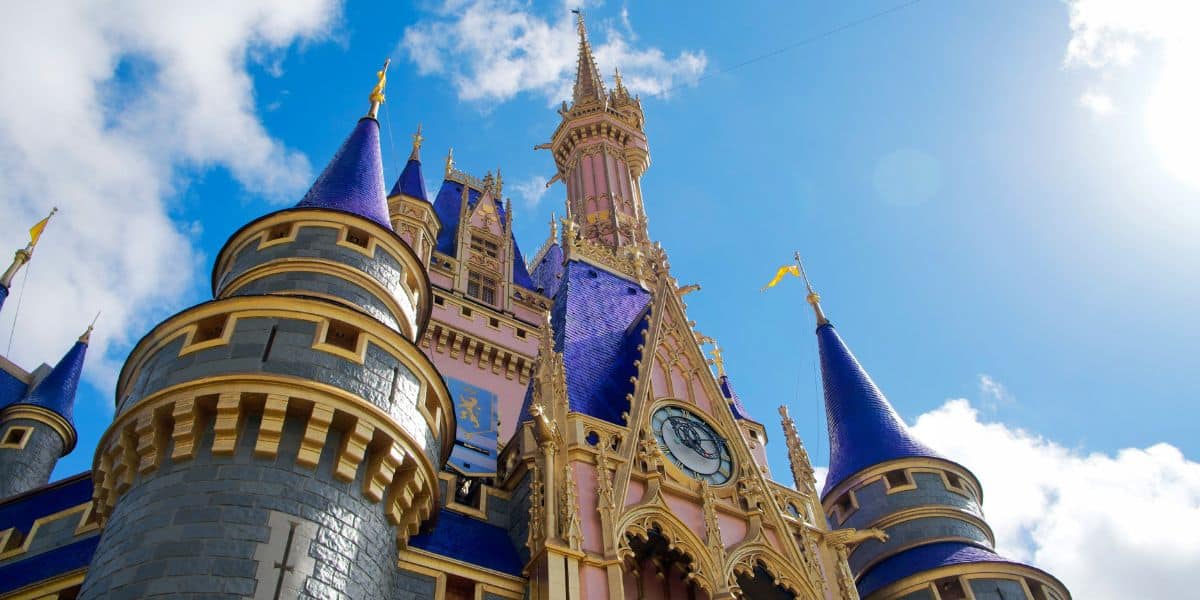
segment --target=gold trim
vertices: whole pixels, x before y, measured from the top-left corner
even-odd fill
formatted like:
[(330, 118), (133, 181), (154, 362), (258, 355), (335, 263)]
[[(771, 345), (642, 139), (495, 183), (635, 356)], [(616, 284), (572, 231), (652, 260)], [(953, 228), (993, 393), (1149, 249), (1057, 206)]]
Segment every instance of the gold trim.
[(37, 405), (25, 404), (14, 404), (0, 411), (0, 422), (6, 422), (17, 419), (24, 419), (43, 423), (54, 429), (64, 442), (63, 450), (60, 456), (65, 456), (73, 450), (77, 441), (77, 435), (73, 426), (62, 416), (50, 410)]
[(34, 583), (9, 593), (0, 597), (3, 600), (45, 600), (49, 598), (57, 598), (57, 593), (82, 584), (87, 572), (87, 566), (76, 570)]
[[(134, 381), (147, 360), (156, 352), (187, 331), (187, 326), (213, 315), (228, 314), (231, 321), (239, 318), (276, 317), (313, 322), (319, 325), (333, 318), (356, 327), (360, 330), (359, 342), (360, 356), (353, 359), (361, 363), (366, 341), (370, 342), (391, 355), (428, 385), (428, 392), (434, 392), (440, 401), (441, 414), (425, 414), (429, 426), (435, 430), (441, 429), (441, 439), (453, 439), (456, 424), (449, 393), (441, 376), (427, 356), (411, 341), (379, 321), (354, 309), (300, 297), (269, 295), (265, 296), (236, 296), (203, 304), (181, 313), (163, 322), (143, 338), (131, 352), (118, 380), (117, 397), (123, 399), (129, 392), (129, 385)], [(349, 358), (341, 348), (320, 344), (316, 349)], [(422, 409), (428, 406), (427, 401), (418, 403)]]
[[(1049, 588), (1066, 600), (1073, 598), (1064, 585), (1053, 576), (1039, 569), (1015, 563), (986, 562), (952, 565), (928, 570), (900, 580), (882, 588), (867, 596), (863, 600), (893, 600), (922, 589), (940, 578), (957, 576), (969, 579), (989, 578), (1008, 579), (1032, 579)], [(964, 585), (969, 599), (974, 597), (968, 586)], [(1025, 586), (1026, 594), (1031, 591)]]
[[(395, 301), (393, 293), (385, 288), (379, 281), (359, 270), (337, 262), (318, 258), (294, 258), (290, 257), (271, 260), (246, 270), (224, 286), (222, 290), (221, 298), (227, 298), (243, 287), (260, 279), (274, 275), (298, 272), (310, 272), (328, 275), (355, 284), (371, 293), (382, 302), (400, 326), (404, 335), (410, 339), (415, 337), (414, 329), (419, 305), (419, 292), (404, 288), (408, 300), (412, 302), (414, 314), (410, 315)], [(303, 290), (291, 290), (277, 294), (288, 296), (315, 296), (328, 298), (344, 304), (350, 302), (342, 297)], [(345, 245), (362, 250), (362, 248), (353, 244)]]
[(483, 584), (523, 595), (525, 588), (525, 579), (478, 566), (416, 548), (409, 547), (399, 556), (399, 568), (425, 574), (435, 572), (461, 576)]
[(839, 498), (844, 492), (857, 490), (867, 486), (883, 476), (888, 471), (904, 469), (914, 473), (938, 473), (951, 472), (960, 478), (965, 485), (961, 487), (951, 486), (943, 473), (942, 478), (947, 490), (969, 497), (982, 507), (983, 500), (982, 489), (977, 479), (969, 470), (955, 462), (944, 459), (924, 457), (915, 457), (889, 461), (872, 466), (857, 473), (822, 496), (822, 506), (828, 516), (832, 510), (831, 500)]

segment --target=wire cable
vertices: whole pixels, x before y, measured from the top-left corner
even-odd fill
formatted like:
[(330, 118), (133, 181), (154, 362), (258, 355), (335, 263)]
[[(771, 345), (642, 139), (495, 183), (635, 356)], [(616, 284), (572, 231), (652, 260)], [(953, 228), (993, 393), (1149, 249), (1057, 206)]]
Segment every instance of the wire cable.
[(905, 2), (847, 23), (781, 47), (766, 53), (748, 59), (724, 69), (707, 74), (697, 79), (698, 82), (730, 72), (760, 61), (770, 58), (794, 49), (826, 38), (911, 7), (921, 2), (921, 0), (910, 0)]

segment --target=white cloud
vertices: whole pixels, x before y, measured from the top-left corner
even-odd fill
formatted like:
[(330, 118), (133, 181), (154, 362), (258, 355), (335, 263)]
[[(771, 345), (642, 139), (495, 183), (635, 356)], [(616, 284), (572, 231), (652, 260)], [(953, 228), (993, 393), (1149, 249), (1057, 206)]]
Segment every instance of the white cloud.
[(522, 198), (527, 208), (536, 207), (547, 192), (547, 177), (536, 175), (524, 182), (513, 184), (513, 188), (518, 196)]
[(1194, 595), (1194, 570), (1200, 559), (1200, 463), (1187, 460), (1177, 448), (1163, 442), (1144, 449), (1126, 448), (1113, 455), (1072, 450), (1033, 434), (998, 423), (983, 422), (967, 400), (957, 399), (917, 418), (913, 433), (946, 456), (969, 467), (980, 479), (984, 488), (986, 518), (996, 533), (998, 552), (1013, 558), (1026, 560), (1062, 579), (1076, 598), (1099, 600), (1152, 597), (1190, 597)]
[(989, 375), (985, 374), (978, 374), (978, 385), (982, 401), (985, 406), (994, 409), (1001, 405), (1013, 403), (1013, 397), (1004, 385)]
[[(322, 38), (338, 17), (339, 5), (332, 0), (225, 1), (187, 4), (145, 0), (122, 3), (119, 9), (100, 3), (28, 3), (8, 11), (0, 22), (0, 52), (7, 58), (0, 72), (0, 206), (0, 248), (16, 248), (26, 240), (25, 229), (57, 204), (61, 209), (44, 234), (31, 265), (12, 357), (27, 367), (58, 358), (99, 309), (103, 312), (89, 355), (88, 377), (101, 386), (111, 386), (120, 356), (108, 356), (110, 349), (131, 342), (168, 309), (176, 309), (204, 262), (192, 245), (193, 225), (172, 220), (172, 203), (190, 170), (225, 167), (246, 191), (274, 199), (295, 198), (311, 180), (308, 159), (273, 139), (258, 119), (248, 62), (276, 70), (281, 53), (296, 42)], [(23, 277), (19, 275), (2, 317), (5, 342)]]
[[(1123, 71), (1137, 66), (1144, 49), (1151, 48), (1161, 57), (1162, 65), (1147, 65), (1160, 73), (1146, 105), (1146, 123), (1148, 136), (1160, 155), (1165, 167), (1182, 180), (1200, 187), (1200, 173), (1194, 167), (1200, 163), (1200, 113), (1194, 109), (1200, 104), (1200, 82), (1195, 75), (1200, 69), (1200, 40), (1195, 31), (1200, 18), (1200, 3), (1176, 0), (1146, 0), (1135, 2), (1124, 0), (1068, 0), (1072, 34), (1065, 57), (1067, 66), (1081, 66), (1095, 70), (1106, 87), (1119, 82)], [(1081, 99), (1081, 104), (1096, 114), (1111, 112), (1116, 106), (1111, 90), (1098, 88), (1087, 91)]]
[[(530, 11), (528, 5), (512, 0), (448, 0), (435, 14), (405, 29), (398, 51), (416, 64), (421, 74), (446, 76), (451, 80), (460, 99), (468, 101), (505, 101), (522, 92), (541, 94), (552, 104), (569, 98), (576, 68), (578, 40), (574, 16), (569, 11), (581, 4), (576, 0), (564, 0), (555, 18), (544, 18)], [(703, 52), (684, 51), (672, 59), (658, 48), (638, 48), (631, 43), (637, 39), (629, 25), (627, 11), (620, 16), (625, 31), (609, 26), (603, 28), (606, 40), (597, 44), (595, 24), (590, 32), (595, 58), (604, 73), (611, 74), (614, 68), (620, 68), (627, 88), (632, 92), (650, 95), (666, 95), (676, 86), (694, 84), (708, 63)]]
[(1090, 90), (1081, 95), (1079, 101), (1082, 106), (1090, 111), (1097, 116), (1106, 116), (1112, 113), (1115, 109), (1115, 105), (1110, 95)]

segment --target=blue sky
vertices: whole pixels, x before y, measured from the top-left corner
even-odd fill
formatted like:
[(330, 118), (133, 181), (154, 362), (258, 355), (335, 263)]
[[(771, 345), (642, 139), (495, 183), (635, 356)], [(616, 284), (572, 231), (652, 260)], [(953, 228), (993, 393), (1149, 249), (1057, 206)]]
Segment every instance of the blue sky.
[[(1096, 577), (1080, 550), (1117, 539), (1131, 511), (1150, 502), (1167, 503), (1162, 516), (1200, 527), (1200, 474), (1197, 420), (1200, 284), (1193, 275), (1200, 240), (1199, 124), (1176, 106), (1200, 95), (1175, 74), (1200, 64), (1200, 54), (1185, 27), (1192, 9), (1160, 0), (1134, 12), (1105, 0), (980, 2), (916, 1), (699, 3), (686, 9), (665, 3), (587, 3), (588, 20), (604, 73), (619, 65), (643, 95), (653, 162), (643, 184), (652, 237), (662, 240), (680, 282), (704, 285), (688, 298), (690, 316), (724, 347), (729, 374), (752, 412), (768, 426), (773, 472), (786, 479), (786, 455), (775, 409), (787, 403), (817, 464), (828, 460), (812, 317), (794, 280), (766, 294), (757, 290), (795, 250), (801, 251), (832, 321), (902, 415), (983, 477), (1001, 546), (1058, 572), (1081, 598), (1119, 592), (1116, 581), (1080, 589)], [(405, 6), (312, 1), (234, 4), (223, 13), (182, 15), (148, 3), (119, 16), (85, 9), (58, 16), (39, 9), (17, 19), (4, 43), (21, 44), (22, 58), (3, 68), (1, 86), (47, 93), (0, 92), (0, 173), (13, 184), (0, 197), (10, 246), (22, 244), (23, 229), (55, 202), (62, 207), (34, 259), (12, 355), (23, 366), (57, 359), (98, 308), (105, 311), (78, 406), (81, 447), (59, 464), (59, 477), (91, 467), (91, 449), (111, 417), (113, 377), (133, 342), (160, 318), (204, 299), (211, 259), (231, 232), (256, 216), (295, 202), (365, 109), (374, 71), (385, 56), (393, 58), (382, 125), (387, 178), (394, 179), (417, 122), (424, 123), (425, 180), (435, 185), (450, 145), (459, 167), (477, 174), (500, 166), (516, 208), (515, 234), (528, 255), (545, 239), (551, 211), (562, 211), (563, 189), (528, 195), (554, 166), (532, 146), (547, 140), (558, 120), (553, 108), (575, 63), (568, 5), (471, 0)], [(1094, 484), (1122, 498), (1087, 515), (1072, 538), (1043, 517), (1078, 512), (1066, 500), (1064, 470), (1076, 471), (1075, 491)], [(37, 52), (37, 28), (58, 28), (71, 43)], [(1019, 480), (1033, 486), (1004, 508), (998, 487)], [(0, 318), (0, 340), (7, 342), (17, 289)], [(1112, 473), (1151, 477), (1130, 493)], [(739, 67), (741, 63), (805, 40), (813, 41)], [(1183, 582), (1183, 573), (1160, 565), (1163, 578)], [(1011, 465), (1005, 456), (1028, 456), (1029, 465)], [(1200, 544), (1178, 554), (1200, 560)]]

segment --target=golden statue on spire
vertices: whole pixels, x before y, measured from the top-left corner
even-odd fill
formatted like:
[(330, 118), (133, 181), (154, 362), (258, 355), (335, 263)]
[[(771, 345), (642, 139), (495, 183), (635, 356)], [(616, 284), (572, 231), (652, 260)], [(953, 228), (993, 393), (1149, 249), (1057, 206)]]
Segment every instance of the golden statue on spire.
[(410, 160), (419, 160), (419, 150), (424, 140), (422, 133), (422, 126), (419, 122), (416, 132), (412, 137), (413, 142), (412, 147), (412, 151), (410, 155)]
[(369, 96), (370, 106), (367, 117), (372, 118), (376, 118), (379, 107), (385, 100), (384, 90), (386, 86), (387, 80), (386, 76), (388, 67), (390, 64), (390, 58), (388, 58), (381, 69), (376, 74), (377, 78), (377, 82)]

